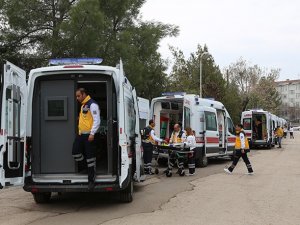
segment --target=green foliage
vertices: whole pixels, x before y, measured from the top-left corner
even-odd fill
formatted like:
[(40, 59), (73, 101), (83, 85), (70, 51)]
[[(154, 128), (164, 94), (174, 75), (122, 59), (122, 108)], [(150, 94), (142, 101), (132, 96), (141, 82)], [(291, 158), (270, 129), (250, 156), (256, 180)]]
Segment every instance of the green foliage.
[(280, 69), (272, 69), (270, 70), (261, 68), (257, 65), (252, 65), (244, 59), (240, 58), (237, 62), (233, 63), (226, 69), (226, 73), (228, 78), (228, 83), (235, 86), (237, 88), (235, 90), (239, 97), (241, 102), (237, 107), (239, 114), (247, 109), (256, 108), (261, 108), (271, 112), (277, 114), (278, 110), (280, 106), (281, 102), (280, 96), (276, 89), (275, 80), (279, 77)]
[(160, 40), (168, 36), (176, 36), (179, 29), (175, 26), (158, 22), (145, 22), (140, 19), (140, 9), (146, 0), (29, 0), (24, 1), (14, 0), (0, 0), (0, 20), (5, 24), (0, 37), (0, 59), (6, 59), (27, 70), (47, 64), (48, 58), (71, 57), (104, 57), (104, 64), (114, 66), (122, 59), (128, 77), (140, 96), (150, 98), (160, 95), (168, 83), (167, 76), (164, 72), (167, 67), (167, 62), (163, 60), (158, 51)]
[[(173, 55), (175, 61), (170, 76), (170, 87), (169, 87), (171, 91), (184, 91), (188, 93), (197, 94), (199, 93), (200, 85), (200, 55), (209, 51), (205, 45), (203, 49), (199, 44), (195, 53), (191, 53), (189, 58), (185, 59), (183, 52), (175, 48), (171, 47), (171, 51)], [(205, 97), (214, 98), (219, 101), (222, 101), (225, 95), (225, 82), (223, 78), (222, 79), (222, 74), (219, 68), (215, 63), (211, 54), (207, 57), (202, 59), (202, 83), (203, 91), (202, 96)]]

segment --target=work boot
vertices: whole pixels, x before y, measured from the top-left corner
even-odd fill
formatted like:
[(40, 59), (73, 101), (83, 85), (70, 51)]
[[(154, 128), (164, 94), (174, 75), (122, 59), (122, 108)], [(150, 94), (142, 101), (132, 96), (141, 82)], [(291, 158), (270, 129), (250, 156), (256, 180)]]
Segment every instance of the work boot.
[(88, 190), (91, 191), (93, 190), (95, 186), (95, 182), (91, 181), (89, 181), (88, 186)]
[(165, 172), (165, 173), (167, 177), (171, 177), (172, 175), (172, 170), (171, 169), (167, 169)]

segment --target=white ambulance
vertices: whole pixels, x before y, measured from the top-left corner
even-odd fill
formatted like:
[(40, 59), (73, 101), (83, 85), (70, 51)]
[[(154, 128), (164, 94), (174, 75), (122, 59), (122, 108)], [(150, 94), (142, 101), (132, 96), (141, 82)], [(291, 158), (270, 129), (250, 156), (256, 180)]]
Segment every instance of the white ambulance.
[(276, 117), (269, 112), (262, 109), (253, 109), (242, 112), (241, 119), (241, 123), (243, 124), (245, 133), (249, 140), (251, 147), (263, 146), (269, 148), (269, 149), (275, 145), (275, 137), (274, 133), (276, 122)]
[(132, 201), (133, 189), (133, 180), (139, 181), (145, 177), (141, 174), (143, 170), (139, 121), (139, 113), (136, 92), (124, 74), (122, 62), (116, 67), (97, 65), (102, 59), (72, 59), (52, 60), (51, 64), (57, 65), (30, 70), (29, 79), (26, 85), (26, 72), (7, 61), (3, 64), (1, 75), (1, 125), (0, 148), (0, 188), (17, 185), (23, 185), (24, 190), (32, 193), (36, 203), (43, 203), (49, 200), (52, 192), (88, 192), (88, 181), (87, 174), (79, 173), (77, 165), (72, 157), (72, 145), (77, 131), (77, 118), (80, 107), (75, 98), (75, 90), (80, 87), (85, 88), (99, 105), (101, 113), (101, 123), (96, 156), (97, 160), (96, 177), (94, 192), (120, 192), (120, 200), (127, 202)]
[(156, 125), (155, 130), (156, 135), (163, 139), (167, 139), (170, 138), (174, 124), (181, 123), (184, 130), (187, 127), (191, 127), (195, 132), (197, 146), (196, 149), (196, 165), (202, 167), (206, 167), (208, 162), (207, 158), (212, 157), (222, 157), (234, 154), (233, 153), (235, 142), (235, 130), (231, 119), (224, 105), (220, 102), (208, 99), (200, 98), (196, 95), (179, 92), (180, 93), (164, 93), (163, 96), (152, 99), (150, 110), (150, 118), (154, 119)]

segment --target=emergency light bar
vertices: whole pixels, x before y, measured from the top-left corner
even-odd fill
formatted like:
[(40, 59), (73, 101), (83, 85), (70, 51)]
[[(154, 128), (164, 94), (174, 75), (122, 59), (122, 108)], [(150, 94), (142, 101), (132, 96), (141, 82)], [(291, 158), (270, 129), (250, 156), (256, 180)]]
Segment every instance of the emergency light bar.
[(58, 59), (50, 59), (49, 62), (49, 66), (54, 66), (75, 64), (84, 65), (94, 65), (101, 64), (103, 60), (102, 58), (60, 58)]
[(160, 95), (165, 96), (171, 96), (180, 95), (182, 96), (186, 95), (186, 92), (165, 92)]

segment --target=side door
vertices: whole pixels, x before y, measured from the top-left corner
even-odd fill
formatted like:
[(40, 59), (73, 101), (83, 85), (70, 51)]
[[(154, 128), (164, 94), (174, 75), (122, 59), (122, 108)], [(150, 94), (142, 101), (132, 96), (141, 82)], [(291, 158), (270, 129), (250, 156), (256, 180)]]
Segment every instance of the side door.
[(0, 90), (1, 97), (0, 108), (1, 112), (0, 119), (1, 124), (0, 137), (0, 188), (7, 186), (22, 185), (24, 182), (25, 157), (26, 135), (26, 117), (27, 95), (26, 76), (26, 72), (9, 62), (5, 62), (2, 68), (0, 84), (1, 82), (1, 92)]
[(134, 102), (134, 109), (136, 113), (135, 122), (135, 166), (135, 180), (139, 182), (141, 181), (141, 169), (143, 169), (143, 165), (142, 152), (141, 143), (140, 124), (140, 118), (139, 111), (138, 100), (135, 89), (133, 89), (132, 92), (132, 94)]
[(205, 107), (204, 110), (204, 128), (205, 134), (204, 132), (205, 149), (207, 154), (214, 153), (219, 153), (220, 149), (219, 148), (219, 134), (218, 127), (217, 114), (216, 109), (209, 107)]

